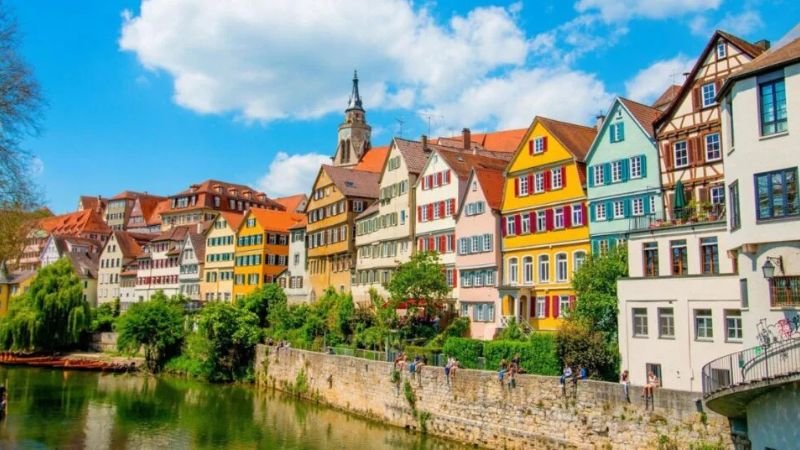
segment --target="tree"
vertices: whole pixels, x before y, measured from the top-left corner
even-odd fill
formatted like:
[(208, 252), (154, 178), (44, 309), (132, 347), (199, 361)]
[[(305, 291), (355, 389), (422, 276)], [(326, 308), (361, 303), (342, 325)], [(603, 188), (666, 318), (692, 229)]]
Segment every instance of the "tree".
[(94, 333), (105, 332), (109, 332), (113, 330), (113, 326), (116, 319), (120, 313), (120, 302), (118, 297), (111, 302), (102, 304), (96, 308), (92, 309), (90, 330)]
[(31, 158), (30, 154), (21, 148), (21, 139), (27, 135), (35, 135), (39, 130), (40, 113), (44, 105), (39, 86), (30, 68), (19, 54), (19, 34), (15, 18), (10, 15), (5, 5), (0, 0), (0, 210), (4, 211), (13, 210), (30, 211), (38, 202), (39, 197), (31, 180), (30, 172)]
[(79, 344), (89, 328), (91, 315), (89, 304), (83, 299), (81, 284), (70, 263), (64, 258), (41, 269), (32, 282), (29, 290), (20, 297), (14, 299), (11, 303), (8, 315), (0, 321), (0, 345), (6, 349), (36, 351), (54, 351), (72, 348)]
[(587, 369), (590, 376), (612, 381), (617, 381), (617, 368), (619, 361), (618, 345), (616, 341), (610, 342), (606, 339), (606, 334), (591, 328), (586, 321), (567, 319), (556, 333), (556, 344), (558, 356), (564, 365), (575, 367), (579, 365)]
[(207, 358), (203, 363), (207, 370), (207, 377), (212, 381), (231, 381), (242, 378), (250, 371), (256, 345), (260, 341), (262, 332), (259, 326), (259, 319), (256, 314), (229, 304), (216, 302), (205, 306), (198, 315), (197, 322), (197, 332), (207, 344), (203, 346), (207, 352)]
[(616, 341), (617, 335), (617, 315), (618, 311), (617, 286), (617, 279), (628, 275), (627, 252), (624, 246), (618, 246), (601, 256), (589, 256), (579, 270), (574, 273), (572, 283), (576, 292), (577, 300), (575, 309), (570, 313), (570, 317), (586, 322), (589, 328), (606, 333), (609, 341)]
[(265, 328), (269, 326), (269, 314), (270, 308), (286, 307), (287, 303), (287, 298), (282, 288), (276, 284), (266, 284), (237, 301), (237, 306), (256, 315), (258, 319), (259, 326)]
[(443, 299), (448, 295), (451, 290), (447, 283), (443, 267), (439, 261), (438, 255), (434, 252), (420, 252), (413, 255), (409, 261), (399, 266), (388, 284), (387, 289), (390, 294), (392, 303), (396, 306), (402, 302), (407, 302), (409, 311), (413, 313), (420, 306), (424, 307), (425, 317), (431, 317), (438, 311)]
[(185, 335), (184, 318), (184, 307), (179, 298), (168, 298), (159, 290), (149, 301), (133, 304), (126, 313), (120, 316), (117, 322), (117, 330), (118, 334), (117, 347), (122, 353), (135, 354), (143, 347), (145, 358), (148, 368), (153, 371), (158, 370), (166, 359), (180, 351), (180, 346)]
[(21, 255), (29, 232), (33, 230), (39, 219), (53, 215), (46, 209), (40, 209), (29, 211), (19, 208), (4, 208), (0, 207), (0, 262), (6, 261), (9, 262), (16, 261)]

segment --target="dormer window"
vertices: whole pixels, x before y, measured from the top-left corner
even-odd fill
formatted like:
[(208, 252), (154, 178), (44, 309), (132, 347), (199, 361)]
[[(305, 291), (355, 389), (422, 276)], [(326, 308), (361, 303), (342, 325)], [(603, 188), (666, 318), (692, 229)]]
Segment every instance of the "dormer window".
[(716, 47), (717, 60), (718, 59), (722, 59), (726, 57), (726, 44), (723, 42), (719, 42)]

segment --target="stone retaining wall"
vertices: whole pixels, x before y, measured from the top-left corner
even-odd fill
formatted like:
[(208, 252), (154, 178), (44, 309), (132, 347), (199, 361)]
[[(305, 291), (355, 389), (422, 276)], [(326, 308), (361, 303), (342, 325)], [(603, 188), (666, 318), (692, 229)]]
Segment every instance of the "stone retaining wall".
[(459, 369), (452, 383), (448, 385), (442, 367), (425, 367), (418, 378), (411, 378), (407, 372), (402, 374), (398, 383), (392, 381), (392, 364), (286, 348), (258, 346), (256, 359), (256, 372), (259, 385), (291, 392), (363, 416), (393, 425), (417, 430), (426, 429), (429, 433), (463, 442), (491, 448), (525, 449), (577, 448), (582, 449), (608, 448), (641, 449), (660, 448), (686, 448), (701, 442), (720, 443), (727, 449), (731, 445), (727, 419), (711, 412), (699, 413), (696, 404), (699, 394), (662, 389), (656, 391), (654, 411), (645, 411), (640, 388), (631, 388), (631, 405), (622, 399), (620, 384), (580, 380), (576, 395), (563, 396), (558, 377), (518, 375), (516, 389), (501, 388), (495, 372)]

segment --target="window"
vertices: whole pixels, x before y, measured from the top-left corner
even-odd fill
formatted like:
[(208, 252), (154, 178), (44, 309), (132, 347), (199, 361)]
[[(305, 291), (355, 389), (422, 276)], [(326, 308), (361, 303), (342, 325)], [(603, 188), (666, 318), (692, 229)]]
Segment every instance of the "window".
[(749, 302), (748, 285), (746, 277), (739, 280), (740, 295), (741, 301), (741, 308), (749, 308)]
[(544, 137), (535, 137), (533, 143), (534, 141), (534, 154), (540, 154), (544, 152), (545, 150), (545, 141)]
[(573, 271), (576, 272), (579, 270), (584, 263), (586, 258), (586, 253), (583, 251), (578, 251), (574, 253)]
[(471, 253), (478, 253), (480, 252), (481, 244), (481, 240), (480, 236), (473, 236), (471, 239)]
[(571, 225), (574, 227), (578, 226), (582, 226), (584, 221), (583, 218), (583, 206), (580, 204), (572, 204), (571, 207), (571, 215), (572, 213), (571, 221)]
[(508, 281), (510, 285), (516, 285), (518, 278), (518, 262), (517, 258), (510, 258), (508, 265)]
[(469, 252), (469, 246), (470, 242), (469, 242), (468, 238), (463, 238), (459, 239), (459, 254), (464, 255), (468, 254)]
[(492, 245), (492, 235), (490, 234), (487, 234), (483, 235), (483, 252), (487, 252), (491, 251)]
[(543, 172), (539, 172), (534, 174), (534, 191), (535, 193), (539, 193), (544, 192), (545, 188), (545, 177)]
[(726, 46), (724, 42), (719, 42), (716, 47), (716, 51), (717, 59), (721, 59), (726, 57)]
[(517, 178), (518, 180), (518, 191), (520, 196), (525, 196), (529, 194), (528, 177), (524, 175)]
[(712, 311), (709, 309), (694, 309), (695, 325), (695, 338), (698, 340), (713, 340), (713, 328)]
[(506, 234), (510, 236), (516, 235), (516, 231), (515, 220), (514, 216), (511, 216), (506, 218)]
[(769, 280), (770, 304), (773, 307), (795, 307), (800, 306), (800, 277), (796, 276), (775, 276)]
[(635, 156), (630, 158), (629, 163), (630, 169), (630, 178), (640, 178), (642, 175), (642, 156)]
[(673, 308), (658, 308), (659, 337), (660, 338), (675, 338), (675, 333), (674, 312)]
[(485, 285), (488, 286), (494, 286), (495, 284), (495, 271), (493, 270), (489, 270), (486, 274), (485, 281)]
[(680, 168), (688, 166), (689, 162), (688, 156), (687, 141), (679, 141), (674, 144), (674, 163), (676, 168)]
[(521, 215), (521, 234), (526, 234), (530, 233), (530, 213), (526, 213)]
[(724, 313), (725, 317), (726, 339), (728, 341), (735, 342), (739, 342), (743, 340), (742, 325), (742, 318), (740, 310), (725, 310)]
[(562, 168), (557, 168), (551, 169), (551, 189), (560, 189), (563, 187)]
[(784, 78), (779, 79), (759, 84), (760, 104), (761, 134), (765, 136), (787, 131), (787, 112), (785, 87)]
[(611, 143), (620, 142), (624, 140), (624, 122), (618, 122), (611, 125), (609, 129), (610, 135), (610, 139)]
[(529, 285), (533, 283), (533, 257), (527, 256), (523, 258), (523, 284)]
[(490, 303), (480, 303), (473, 306), (473, 320), (479, 322), (494, 322), (494, 304)]
[(715, 104), (716, 90), (716, 86), (714, 82), (712, 82), (703, 85), (701, 89), (702, 95), (702, 105), (704, 108)]
[(544, 297), (537, 297), (536, 300), (536, 308), (535, 313), (537, 318), (545, 318), (545, 311), (546, 307), (545, 306), (546, 298)]
[(645, 337), (648, 335), (647, 308), (632, 308), (633, 328), (633, 337)]
[(720, 185), (710, 187), (710, 197), (712, 205), (724, 205), (725, 201), (724, 192), (724, 186)]
[(793, 168), (768, 173), (756, 174), (755, 179), (758, 206), (757, 211), (757, 218), (761, 220), (800, 215), (800, 197), (798, 197), (797, 174), (797, 169)]
[(562, 253), (557, 255), (556, 256), (556, 280), (562, 282), (567, 281), (568, 276), (568, 272), (567, 255)]
[(659, 275), (658, 242), (649, 242), (643, 244), (644, 264), (644, 272), (645, 276), (655, 277)]
[(544, 283), (549, 282), (549, 255), (539, 255), (539, 282)]
[(609, 240), (605, 239), (603, 239), (598, 241), (598, 246), (599, 254), (601, 255), (605, 255), (608, 253), (609, 249)]
[(468, 310), (469, 304), (465, 303), (461, 303), (461, 317), (468, 317)]
[(564, 220), (564, 214), (565, 216), (564, 208), (556, 208), (555, 207), (553, 217), (554, 215), (554, 228), (557, 229), (563, 229), (565, 225)]
[(702, 265), (703, 274), (719, 274), (719, 267), (718, 246), (716, 237), (700, 238)]
[(622, 201), (614, 201), (613, 204), (613, 218), (617, 219), (618, 218), (623, 218), (624, 216), (624, 202)]
[(565, 317), (568, 315), (570, 307), (570, 303), (569, 296), (563, 295), (559, 297), (559, 317)]
[(547, 225), (546, 216), (546, 212), (544, 211), (537, 211), (536, 214), (536, 218), (537, 222), (536, 226), (537, 232), (542, 232), (546, 231)]
[(740, 214), (739, 199), (738, 180), (732, 183), (729, 187), (730, 209), (731, 209), (730, 220), (730, 225), (731, 231), (738, 229), (741, 225)]
[(616, 182), (620, 182), (622, 179), (622, 161), (615, 161), (611, 163), (611, 181), (612, 183)]
[(721, 154), (720, 133), (712, 133), (705, 136), (705, 143), (706, 161), (713, 161), (721, 159)]
[(645, 373), (646, 375), (652, 372), (656, 377), (658, 381), (658, 385), (659, 387), (663, 386), (663, 379), (662, 375), (661, 364), (651, 363), (646, 363), (646, 369)]
[(672, 271), (672, 275), (684, 275), (688, 274), (688, 268), (686, 240), (678, 240), (674, 241), (670, 241)]
[(603, 166), (593, 166), (592, 168), (594, 185), (599, 186), (603, 185), (605, 181)]
[(632, 214), (635, 216), (639, 216), (644, 214), (644, 202), (643, 198), (639, 197), (631, 199), (632, 205)]
[(595, 214), (596, 220), (600, 221), (602, 220), (606, 220), (607, 216), (606, 209), (606, 204), (604, 203), (598, 203), (594, 205), (595, 207)]
[(657, 213), (656, 212), (656, 200), (655, 196), (650, 196), (649, 199), (650, 212), (653, 214)]

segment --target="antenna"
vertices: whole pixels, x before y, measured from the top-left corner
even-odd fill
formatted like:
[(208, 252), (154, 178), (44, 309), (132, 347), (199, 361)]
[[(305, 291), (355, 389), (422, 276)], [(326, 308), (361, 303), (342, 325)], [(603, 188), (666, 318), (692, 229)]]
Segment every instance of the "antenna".
[(405, 122), (406, 121), (401, 118), (403, 117), (399, 117), (395, 118), (395, 120), (398, 124), (399, 130), (397, 134), (398, 136), (402, 137), (403, 135), (403, 127)]
[(427, 128), (428, 126), (427, 135), (430, 136), (431, 134), (431, 119), (434, 118), (442, 120), (444, 119), (444, 116), (440, 114), (426, 113), (422, 113), (421, 116), (425, 118), (427, 121)]

